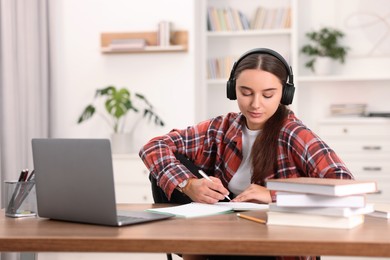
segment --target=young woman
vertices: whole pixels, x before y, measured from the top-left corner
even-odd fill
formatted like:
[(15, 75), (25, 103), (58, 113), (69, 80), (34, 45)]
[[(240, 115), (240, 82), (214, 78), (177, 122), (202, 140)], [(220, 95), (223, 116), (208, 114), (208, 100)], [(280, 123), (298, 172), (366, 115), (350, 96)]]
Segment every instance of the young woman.
[[(248, 201), (262, 203), (268, 203), (275, 200), (274, 193), (265, 187), (266, 179), (277, 178), (312, 177), (317, 178), (343, 178), (347, 179), (354, 178), (343, 162), (328, 145), (302, 123), (287, 106), (291, 104), (294, 94), (293, 75), (290, 67), (280, 54), (272, 50), (260, 48), (249, 51), (241, 56), (234, 65), (227, 86), (228, 99), (237, 100), (240, 113), (231, 113), (208, 120), (181, 130), (175, 129), (167, 134), (150, 140), (140, 151), (140, 156), (159, 186), (169, 199), (176, 188), (194, 201), (213, 204), (228, 195), (235, 201)], [(174, 153), (183, 154), (210, 176), (212, 182), (194, 175), (176, 159)], [(286, 257), (278, 257), (278, 259), (289, 259)]]

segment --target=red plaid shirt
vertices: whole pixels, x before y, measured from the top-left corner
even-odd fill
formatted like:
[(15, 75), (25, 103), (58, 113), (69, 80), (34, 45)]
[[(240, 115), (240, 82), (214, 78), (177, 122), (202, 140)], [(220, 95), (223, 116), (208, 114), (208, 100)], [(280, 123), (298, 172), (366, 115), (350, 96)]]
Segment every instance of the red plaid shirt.
[[(156, 179), (158, 184), (165, 192), (169, 198), (178, 184), (189, 178), (194, 177), (192, 173), (183, 166), (175, 157), (174, 152), (182, 153), (189, 158), (199, 167), (211, 175), (221, 179), (226, 188), (240, 165), (242, 158), (242, 128), (245, 122), (244, 116), (240, 113), (229, 113), (200, 123), (182, 130), (175, 129), (165, 135), (151, 139), (141, 150), (139, 154), (150, 172)], [(295, 116), (291, 110), (281, 130), (278, 143), (277, 171), (266, 178), (292, 178), (301, 176), (323, 178), (339, 178), (352, 179), (352, 175), (346, 166), (333, 150), (299, 120)], [(284, 260), (295, 259), (315, 259), (315, 257), (307, 256), (292, 256), (290, 257), (277, 257)]]
[[(221, 179), (226, 188), (229, 182), (241, 163), (242, 157), (242, 128), (246, 120), (241, 113), (230, 113), (225, 116), (220, 116), (182, 130), (175, 129), (166, 135), (154, 138), (147, 143), (140, 151), (140, 156), (151, 174), (156, 178), (158, 184), (165, 192), (169, 198), (177, 185), (186, 179), (194, 177), (174, 156), (174, 151), (185, 155), (208, 174)], [(308, 177), (331, 178), (353, 178), (350, 172), (342, 161), (331, 148), (309, 129), (290, 111), (287, 119), (281, 130), (278, 145), (278, 164), (277, 171), (266, 178), (290, 178), (303, 176)]]

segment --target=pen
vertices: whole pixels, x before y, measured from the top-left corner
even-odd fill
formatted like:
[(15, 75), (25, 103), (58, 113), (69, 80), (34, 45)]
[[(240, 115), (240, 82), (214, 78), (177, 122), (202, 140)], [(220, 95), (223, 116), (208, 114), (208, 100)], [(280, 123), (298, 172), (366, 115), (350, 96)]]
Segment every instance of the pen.
[[(212, 181), (206, 173), (205, 173), (201, 170), (198, 171), (201, 176), (207, 180), (212, 182)], [(225, 195), (225, 198), (229, 200), (230, 202), (231, 200), (228, 195)]]
[(14, 190), (11, 198), (8, 205), (7, 209), (7, 213), (15, 214), (19, 206), (20, 206), (18, 202), (20, 198), (24, 192), (25, 186), (24, 188), (23, 184), (26, 180), (28, 174), (28, 170), (26, 169), (24, 170), (22, 170), (19, 176), (19, 178)]
[(27, 178), (28, 170), (22, 170), (19, 177), (18, 182), (20, 182), (25, 181), (26, 176)]
[(25, 169), (24, 172), (23, 181), (27, 181), (28, 173), (29, 175), (29, 170), (27, 169)]
[(253, 221), (258, 223), (265, 224), (266, 224), (266, 221), (262, 219), (257, 218), (246, 215), (240, 214), (242, 213), (237, 213), (237, 215), (238, 217)]
[(35, 170), (32, 170), (28, 178), (27, 177), (27, 181), (33, 180), (34, 176), (35, 177), (34, 173), (35, 175)]

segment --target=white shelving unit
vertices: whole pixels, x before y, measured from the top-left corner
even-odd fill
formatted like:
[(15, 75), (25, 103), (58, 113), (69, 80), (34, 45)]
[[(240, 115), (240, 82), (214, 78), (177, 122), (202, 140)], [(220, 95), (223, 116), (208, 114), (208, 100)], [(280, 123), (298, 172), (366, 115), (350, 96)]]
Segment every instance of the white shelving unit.
[[(199, 106), (197, 113), (197, 121), (203, 120), (232, 111), (238, 111), (236, 102), (226, 99), (226, 83), (228, 75), (223, 78), (213, 79), (207, 79), (207, 62), (209, 58), (228, 56), (238, 57), (243, 53), (251, 48), (266, 47), (274, 49), (282, 54), (290, 63), (293, 69), (296, 91), (293, 103), (291, 107), (302, 121), (315, 131), (318, 131), (318, 120), (329, 116), (329, 110), (330, 104), (339, 103), (366, 103), (368, 111), (373, 112), (390, 111), (390, 105), (386, 97), (390, 96), (390, 75), (387, 70), (390, 65), (390, 54), (383, 57), (365, 57), (347, 56), (346, 64), (334, 64), (334, 74), (326, 76), (316, 75), (304, 67), (305, 57), (300, 53), (300, 49), (307, 41), (304, 33), (324, 26), (343, 27), (343, 18), (348, 12), (347, 8), (341, 10), (336, 0), (323, 1), (319, 3), (313, 0), (283, 0), (277, 1), (255, 0), (200, 0), (200, 17), (204, 18), (199, 24), (199, 35), (201, 39), (198, 48), (200, 54), (199, 65), (199, 73), (200, 83), (197, 102)], [(220, 8), (229, 7), (242, 11), (250, 20), (254, 17), (257, 7), (261, 6), (271, 8), (283, 6), (291, 6), (292, 28), (237, 31), (207, 31), (207, 8), (212, 7)], [(351, 6), (357, 10), (367, 9), (367, 5), (375, 9), (375, 4), (367, 0), (358, 3), (348, 0), (341, 0), (342, 6)], [(346, 39), (345, 44), (353, 48), (360, 43)], [(378, 5), (377, 10), (384, 9)]]
[(251, 21), (254, 17), (258, 7), (273, 8), (291, 7), (293, 14), (294, 0), (269, 1), (263, 0), (202, 0), (198, 2), (201, 6), (201, 17), (204, 17), (204, 21), (200, 23), (200, 29), (201, 45), (199, 51), (201, 54), (200, 65), (201, 69), (200, 74), (201, 81), (199, 99), (200, 106), (197, 116), (198, 121), (203, 120), (232, 111), (238, 111), (236, 102), (228, 100), (226, 96), (226, 83), (230, 72), (225, 74), (223, 78), (211, 79), (207, 77), (207, 65), (208, 59), (213, 58), (231, 57), (233, 61), (249, 49), (264, 47), (274, 49), (280, 53), (290, 62), (292, 62), (293, 40), (292, 36), (294, 29), (290, 28), (255, 30), (227, 31), (207, 31), (207, 10), (209, 7), (222, 8), (230, 7), (240, 11)]

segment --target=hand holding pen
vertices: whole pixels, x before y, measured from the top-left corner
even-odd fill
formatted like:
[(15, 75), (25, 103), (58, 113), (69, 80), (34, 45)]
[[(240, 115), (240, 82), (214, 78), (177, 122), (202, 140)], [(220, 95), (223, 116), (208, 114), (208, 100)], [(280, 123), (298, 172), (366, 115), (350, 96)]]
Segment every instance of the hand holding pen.
[[(211, 178), (205, 173), (201, 170), (198, 171), (201, 176), (207, 180), (213, 182)], [(228, 195), (224, 195), (226, 199), (228, 199), (230, 202), (231, 200)]]
[(223, 185), (220, 179), (211, 176), (207, 176), (203, 171), (200, 171), (196, 174), (198, 178), (190, 178), (187, 183), (183, 190), (187, 196), (191, 198), (192, 201), (197, 202), (211, 204), (217, 203), (219, 201), (224, 199), (224, 197), (230, 200), (230, 199), (227, 195), (229, 192)]

